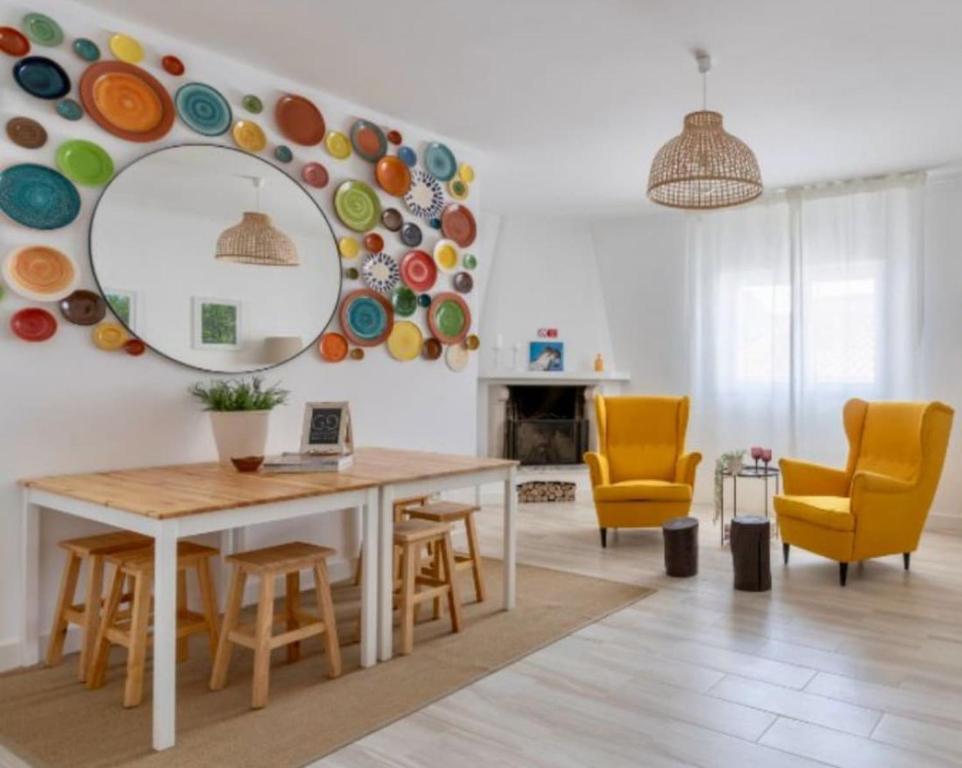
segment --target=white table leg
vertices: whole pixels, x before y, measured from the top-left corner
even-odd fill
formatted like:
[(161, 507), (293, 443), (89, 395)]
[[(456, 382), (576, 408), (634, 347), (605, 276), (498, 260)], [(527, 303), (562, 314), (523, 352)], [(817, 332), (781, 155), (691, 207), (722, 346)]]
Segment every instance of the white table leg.
[(361, 628), (360, 651), (362, 667), (371, 667), (377, 663), (378, 649), (378, 617), (379, 605), (378, 600), (379, 586), (378, 569), (379, 551), (379, 496), (377, 488), (368, 489), (366, 504), (360, 509), (361, 523), (359, 529), (362, 551), (361, 593)]
[(177, 536), (176, 521), (167, 521), (160, 524), (155, 540), (154, 591), (153, 708), (153, 746), (155, 750), (162, 750), (175, 746), (176, 689), (175, 639), (176, 631), (176, 582)]
[(20, 557), (21, 561), (20, 610), (21, 621), (20, 640), (20, 663), (24, 666), (30, 666), (38, 663), (40, 657), (39, 636), (39, 533), (40, 508), (29, 501), (29, 490), (24, 490), (22, 495), (21, 522), (20, 532), (21, 538)]
[(394, 578), (393, 557), (393, 505), (395, 494), (392, 486), (385, 485), (380, 488), (379, 499), (379, 528), (378, 532), (379, 546), (378, 569), (378, 626), (379, 630), (378, 649), (378, 658), (382, 661), (391, 660), (393, 653), (393, 582)]
[(506, 611), (515, 608), (516, 594), (516, 526), (517, 498), (515, 486), (516, 478), (516, 470), (512, 465), (504, 482), (503, 554), (503, 606)]

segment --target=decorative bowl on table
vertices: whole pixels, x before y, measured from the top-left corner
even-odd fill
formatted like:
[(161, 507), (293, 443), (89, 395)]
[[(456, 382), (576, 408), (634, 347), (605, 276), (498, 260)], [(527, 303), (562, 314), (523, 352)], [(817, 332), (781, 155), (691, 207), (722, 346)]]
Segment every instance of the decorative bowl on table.
[(261, 466), (264, 460), (264, 456), (248, 456), (244, 457), (232, 457), (231, 462), (239, 473), (250, 473), (257, 472)]

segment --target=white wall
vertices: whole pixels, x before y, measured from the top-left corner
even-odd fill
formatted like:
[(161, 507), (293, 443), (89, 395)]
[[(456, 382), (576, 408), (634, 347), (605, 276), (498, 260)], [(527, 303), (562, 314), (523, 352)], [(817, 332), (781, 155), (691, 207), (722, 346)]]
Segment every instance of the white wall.
[(559, 330), (559, 340), (565, 342), (565, 371), (591, 371), (596, 353), (603, 354), (608, 369), (614, 370), (616, 361), (612, 349), (603, 293), (589, 227), (584, 222), (505, 215), (501, 221), (484, 300), (481, 328), (484, 347), (482, 368), (486, 373), (494, 367), (491, 347), (499, 335), (504, 339), (503, 367), (509, 366), (514, 345), (521, 344), (521, 368), (527, 368), (529, 342), (537, 339), (538, 328), (551, 327)]
[[(20, 501), (17, 479), (30, 476), (215, 459), (215, 451), (208, 420), (186, 394), (188, 385), (206, 376), (149, 354), (139, 358), (96, 350), (90, 341), (90, 330), (62, 322), (55, 338), (43, 344), (28, 344), (14, 338), (7, 327), (10, 315), (28, 303), (9, 293), (0, 303), (0, 510), (0, 648), (0, 668), (14, 664), (18, 624)], [(474, 453), (477, 355), (463, 374), (450, 373), (442, 361), (397, 363), (383, 347), (369, 350), (364, 362), (322, 363), (314, 350), (267, 375), (268, 381), (279, 380), (292, 391), (291, 404), (275, 412), (268, 451), (296, 449), (305, 400), (350, 400), (357, 443)], [(257, 93), (265, 103), (265, 112), (255, 118), (269, 136), (265, 158), (281, 139), (272, 122), (272, 105), (284, 90), (305, 94), (319, 105), (330, 127), (346, 132), (356, 115), (402, 131), (406, 143), (422, 153), (424, 142), (440, 138), (479, 172), (467, 202), (477, 215), (486, 166), (483, 155), (460, 144), (310, 88), (187, 45), (147, 29), (115, 20), (65, 0), (26, 4), (0, 4), (0, 23), (15, 26), (26, 11), (48, 12), (65, 28), (66, 42), (58, 49), (37, 51), (58, 60), (76, 82), (85, 65), (69, 50), (69, 41), (80, 36), (93, 38), (108, 58), (107, 38), (119, 28), (136, 36), (148, 50), (145, 66), (173, 92), (182, 81), (201, 80), (220, 88), (238, 116), (250, 117), (238, 106), (244, 93)], [(0, 123), (19, 113), (40, 119), (50, 135), (45, 148), (24, 151), (5, 140), (3, 164), (28, 161), (53, 165), (56, 147), (67, 138), (85, 138), (102, 144), (120, 169), (149, 149), (185, 142), (207, 141), (177, 122), (166, 139), (145, 146), (115, 139), (86, 118), (74, 124), (56, 116), (51, 103), (29, 97), (7, 77), (0, 88)], [(0, 219), (0, 255), (25, 243), (47, 243), (73, 256), (80, 267), (83, 287), (93, 287), (86, 242), (89, 217), (101, 190), (82, 188), (82, 215), (72, 226), (53, 232), (36, 232)], [(328, 168), (332, 182), (325, 190), (311, 190), (339, 234), (347, 234), (332, 212), (332, 196), (342, 178), (360, 178), (372, 183), (372, 166), (355, 157), (345, 162), (334, 161), (321, 147), (304, 148), (292, 145), (296, 160), (283, 168), (296, 176), (305, 161), (318, 160)], [(47, 512), (42, 519), (42, 616), (51, 613), (62, 560), (54, 542), (94, 528)], [(337, 548), (342, 556), (353, 557), (351, 528), (344, 516), (331, 516), (298, 533)], [(155, 63), (165, 53), (176, 53), (188, 66), (185, 78), (166, 75)], [(250, 544), (292, 535), (277, 527), (252, 533)], [(392, 254), (403, 252), (395, 234), (381, 230)], [(424, 225), (425, 243), (429, 251), (437, 234)], [(382, 196), (382, 202), (403, 209), (403, 202)], [(482, 258), (478, 276), (487, 266)], [(475, 296), (468, 297), (476, 313)]]

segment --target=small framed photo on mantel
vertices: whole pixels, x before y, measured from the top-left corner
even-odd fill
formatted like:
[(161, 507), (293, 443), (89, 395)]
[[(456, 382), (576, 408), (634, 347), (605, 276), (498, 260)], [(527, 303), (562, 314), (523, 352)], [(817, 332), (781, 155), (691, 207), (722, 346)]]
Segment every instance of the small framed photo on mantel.
[(349, 402), (307, 402), (305, 409), (300, 450), (302, 454), (311, 454), (338, 457), (353, 455), (353, 438)]

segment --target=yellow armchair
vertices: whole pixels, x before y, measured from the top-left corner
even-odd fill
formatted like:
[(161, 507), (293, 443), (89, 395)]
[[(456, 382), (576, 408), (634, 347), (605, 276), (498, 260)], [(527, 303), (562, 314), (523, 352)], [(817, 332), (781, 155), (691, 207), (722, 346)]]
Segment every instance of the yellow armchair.
[(850, 452), (844, 470), (790, 459), (780, 460), (784, 493), (776, 497), (774, 503), (783, 544), (784, 559), (787, 565), (792, 544), (838, 561), (841, 586), (846, 584), (848, 563), (902, 552), (904, 568), (909, 569), (910, 553), (916, 549), (940, 479), (954, 414), (953, 409), (942, 403), (867, 402), (853, 398), (843, 408), (843, 419)]
[(598, 451), (586, 453), (584, 458), (589, 468), (602, 545), (607, 546), (607, 527), (659, 527), (665, 520), (687, 514), (691, 505), (696, 469), (702, 457), (698, 452), (685, 452), (685, 440), (689, 411), (688, 397), (605, 397), (598, 395), (595, 400), (598, 441)]

